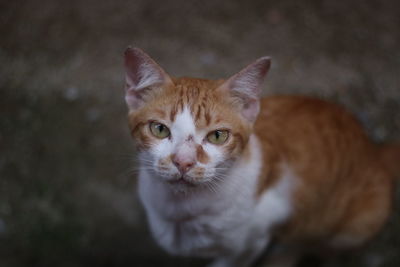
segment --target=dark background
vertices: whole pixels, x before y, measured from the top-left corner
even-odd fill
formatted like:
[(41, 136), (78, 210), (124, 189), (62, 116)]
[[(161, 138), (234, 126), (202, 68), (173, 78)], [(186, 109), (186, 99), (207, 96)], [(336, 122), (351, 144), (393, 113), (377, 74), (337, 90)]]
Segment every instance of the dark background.
[[(127, 128), (124, 95), (123, 51), (130, 44), (145, 50), (171, 74), (213, 78), (227, 77), (260, 56), (269, 55), (274, 59), (265, 87), (264, 94), (289, 93), (318, 96), (346, 105), (362, 121), (372, 138), (378, 142), (400, 139), (400, 1), (288, 1), (193, 1), (150, 1), (146, 0), (124, 1), (77, 0), (63, 1), (44, 0), (8, 1), (0, 0), (0, 266), (78, 267), (83, 266), (201, 266), (201, 261), (170, 258), (155, 246), (148, 234), (142, 210), (135, 195), (135, 155)], [(333, 260), (323, 266), (400, 266), (400, 217), (398, 209), (383, 233), (363, 251)]]

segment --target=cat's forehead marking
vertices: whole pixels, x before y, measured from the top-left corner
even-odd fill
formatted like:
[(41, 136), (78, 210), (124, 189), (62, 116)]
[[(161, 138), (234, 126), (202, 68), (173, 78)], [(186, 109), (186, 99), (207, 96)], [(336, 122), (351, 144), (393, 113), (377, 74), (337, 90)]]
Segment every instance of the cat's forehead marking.
[(201, 124), (204, 126), (208, 126), (211, 124), (212, 118), (210, 111), (210, 103), (214, 102), (213, 95), (214, 90), (218, 83), (215, 81), (196, 79), (183, 78), (175, 81), (176, 82), (173, 93), (176, 97), (176, 103), (171, 107), (169, 116), (171, 121), (174, 121), (176, 116), (178, 112), (183, 111), (185, 106), (189, 109), (192, 115), (193, 121), (198, 125), (199, 121), (205, 121)]
[(186, 105), (181, 112), (177, 114), (174, 122), (172, 125), (172, 130), (175, 135), (178, 141), (179, 140), (185, 140), (189, 138), (193, 138), (195, 134), (196, 130), (193, 118), (189, 109)]

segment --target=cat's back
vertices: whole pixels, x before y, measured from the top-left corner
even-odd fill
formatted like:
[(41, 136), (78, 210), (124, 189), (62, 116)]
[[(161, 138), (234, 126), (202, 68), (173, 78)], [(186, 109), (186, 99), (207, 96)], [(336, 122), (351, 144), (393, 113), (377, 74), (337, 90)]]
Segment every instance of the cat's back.
[(304, 168), (307, 164), (314, 163), (314, 167), (321, 166), (324, 172), (339, 167), (334, 164), (336, 162), (344, 163), (346, 158), (349, 164), (353, 159), (359, 162), (362, 158), (369, 162), (371, 156), (373, 156), (377, 146), (369, 139), (363, 128), (356, 118), (342, 107), (336, 104), (315, 98), (302, 96), (273, 96), (261, 99), (261, 109), (259, 117), (255, 125), (255, 133), (259, 138), (265, 149), (265, 152), (277, 153), (287, 161), (295, 165), (301, 164)]
[(293, 171), (296, 186), (292, 194), (293, 214), (282, 233), (285, 238), (293, 240), (311, 239), (320, 240), (327, 240), (327, 236), (332, 236), (331, 243), (336, 243), (334, 236), (342, 237), (349, 242), (361, 242), (369, 238), (379, 229), (389, 213), (391, 196), (391, 180), (388, 174), (382, 167), (377, 153), (378, 148), (368, 137), (360, 124), (354, 116), (340, 106), (323, 100), (301, 96), (275, 96), (262, 99), (260, 115), (255, 125), (255, 133), (261, 142), (263, 151), (264, 171), (260, 178), (259, 193), (260, 195), (281, 178), (283, 164)]
[[(326, 154), (327, 152), (336, 153), (352, 153), (352, 148), (354, 153), (365, 152), (372, 152), (377, 147), (370, 140), (361, 125), (353, 115), (339, 105), (315, 98), (302, 96), (273, 96), (261, 99), (261, 109), (259, 117), (255, 125), (255, 133), (260, 138), (262, 143), (272, 143), (286, 156), (288, 160), (295, 157), (322, 153)], [(290, 151), (299, 153), (304, 152), (302, 155), (290, 155)]]

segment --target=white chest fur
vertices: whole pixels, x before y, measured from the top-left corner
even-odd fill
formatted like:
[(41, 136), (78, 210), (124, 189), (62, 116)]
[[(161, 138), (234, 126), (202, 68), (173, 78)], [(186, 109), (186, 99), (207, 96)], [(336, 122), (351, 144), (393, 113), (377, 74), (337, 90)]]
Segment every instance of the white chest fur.
[(140, 173), (139, 180), (139, 196), (145, 208), (154, 238), (164, 249), (173, 254), (215, 257), (222, 255), (238, 255), (249, 249), (260, 250), (269, 242), (269, 231), (272, 226), (288, 217), (290, 213), (290, 196), (292, 175), (285, 175), (276, 185), (265, 192), (260, 198), (256, 199), (257, 180), (261, 170), (262, 157), (256, 137), (252, 136), (250, 140), (251, 158), (246, 162), (238, 161), (232, 168), (229, 174), (216, 190), (202, 190), (191, 192), (185, 195), (171, 191), (170, 185), (166, 184), (155, 177), (151, 177), (145, 170)]

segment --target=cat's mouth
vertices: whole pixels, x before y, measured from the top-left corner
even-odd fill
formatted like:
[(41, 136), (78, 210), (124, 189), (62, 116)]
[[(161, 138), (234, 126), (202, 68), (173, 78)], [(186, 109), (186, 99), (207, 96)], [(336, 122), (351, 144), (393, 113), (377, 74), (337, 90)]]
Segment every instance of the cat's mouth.
[(177, 179), (170, 180), (167, 182), (173, 185), (181, 185), (192, 186), (192, 188), (196, 184), (190, 181), (186, 178), (183, 176), (182, 176)]

